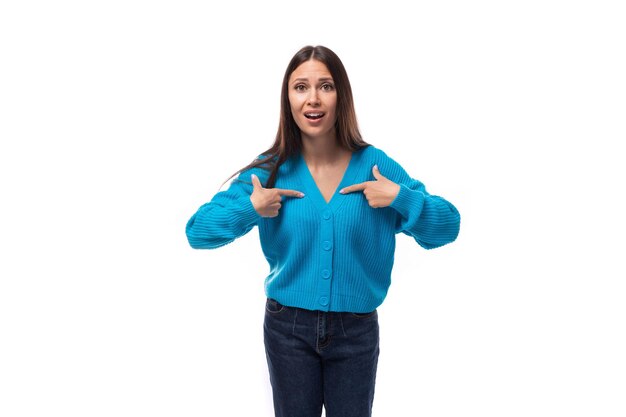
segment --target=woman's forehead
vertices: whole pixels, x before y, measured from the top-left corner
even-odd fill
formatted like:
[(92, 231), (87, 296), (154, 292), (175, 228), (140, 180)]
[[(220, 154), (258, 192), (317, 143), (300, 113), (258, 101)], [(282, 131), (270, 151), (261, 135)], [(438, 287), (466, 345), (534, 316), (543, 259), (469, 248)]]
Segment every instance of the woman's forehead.
[(332, 81), (332, 76), (326, 65), (320, 61), (312, 59), (304, 62), (297, 67), (291, 74), (290, 81), (301, 78), (307, 79), (330, 78)]

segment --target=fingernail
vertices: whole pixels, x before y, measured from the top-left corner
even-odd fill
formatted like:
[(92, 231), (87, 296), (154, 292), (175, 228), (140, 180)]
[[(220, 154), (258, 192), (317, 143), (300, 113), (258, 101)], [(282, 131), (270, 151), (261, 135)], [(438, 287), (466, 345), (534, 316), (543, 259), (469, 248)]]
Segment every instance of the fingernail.
[(374, 167), (377, 171), (378, 170), (378, 166), (376, 165), (374, 165)]
[(303, 197), (306, 195), (304, 193), (300, 192), (299, 195), (299, 197)]
[(339, 191), (341, 194), (344, 194), (344, 190), (343, 189)]

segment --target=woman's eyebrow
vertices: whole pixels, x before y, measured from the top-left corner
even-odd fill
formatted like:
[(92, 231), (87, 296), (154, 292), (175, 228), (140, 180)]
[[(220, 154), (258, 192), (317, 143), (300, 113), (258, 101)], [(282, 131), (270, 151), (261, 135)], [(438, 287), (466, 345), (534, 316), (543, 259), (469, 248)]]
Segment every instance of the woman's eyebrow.
[[(333, 82), (333, 79), (330, 77), (324, 77), (317, 80), (320, 82)], [(309, 82), (309, 79), (307, 78), (297, 78), (293, 80), (292, 83), (299, 82)]]

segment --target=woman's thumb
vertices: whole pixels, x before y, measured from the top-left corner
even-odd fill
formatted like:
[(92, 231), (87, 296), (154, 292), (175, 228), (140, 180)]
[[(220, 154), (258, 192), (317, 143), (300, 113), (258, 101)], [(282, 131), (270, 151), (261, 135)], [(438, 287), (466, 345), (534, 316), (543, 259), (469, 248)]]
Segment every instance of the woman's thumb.
[(251, 174), (251, 178), (253, 186), (255, 189), (260, 188), (262, 188), (262, 185), (260, 181), (256, 175), (255, 174)]

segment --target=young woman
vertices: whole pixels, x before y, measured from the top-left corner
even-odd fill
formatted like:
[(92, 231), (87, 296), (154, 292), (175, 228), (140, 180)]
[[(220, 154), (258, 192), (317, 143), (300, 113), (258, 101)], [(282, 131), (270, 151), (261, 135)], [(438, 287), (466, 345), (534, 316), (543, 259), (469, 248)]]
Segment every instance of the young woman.
[(363, 141), (358, 129), (350, 84), (343, 64), (334, 52), (322, 46), (306, 46), (296, 53), (287, 67), (282, 84), (280, 121), (274, 145), (241, 170), (228, 189), (218, 193), (192, 216), (185, 229), (191, 247), (210, 249), (226, 245), (258, 225), (262, 249), (271, 269), (264, 282), (267, 299), (264, 326), (265, 347), (277, 417), (319, 417), (324, 406), (328, 417), (348, 416), (361, 417), (371, 416), (379, 348), (378, 307), (386, 296), (393, 264), (396, 234), (401, 232), (413, 237), (418, 244), (428, 250), (455, 241), (459, 231), (460, 217), (455, 207), (442, 198), (429, 194), (422, 183), (410, 177), (400, 165), (381, 150)]

